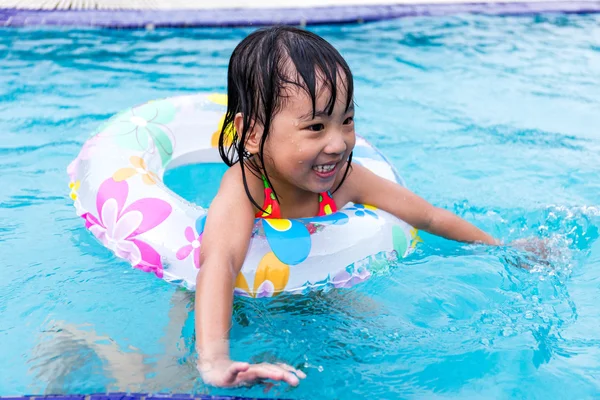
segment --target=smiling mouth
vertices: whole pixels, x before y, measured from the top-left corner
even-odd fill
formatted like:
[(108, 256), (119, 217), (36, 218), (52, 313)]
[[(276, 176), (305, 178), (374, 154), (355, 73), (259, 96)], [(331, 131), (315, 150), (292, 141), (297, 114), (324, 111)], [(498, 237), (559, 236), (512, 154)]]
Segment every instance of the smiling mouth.
[(316, 174), (319, 177), (323, 179), (328, 179), (336, 175), (337, 169), (337, 164), (320, 164), (322, 165), (317, 165), (313, 166), (313, 170)]
[(319, 165), (313, 166), (313, 170), (317, 172), (317, 173), (321, 173), (325, 174), (329, 173), (335, 169), (336, 165), (334, 164), (331, 164), (327, 165)]

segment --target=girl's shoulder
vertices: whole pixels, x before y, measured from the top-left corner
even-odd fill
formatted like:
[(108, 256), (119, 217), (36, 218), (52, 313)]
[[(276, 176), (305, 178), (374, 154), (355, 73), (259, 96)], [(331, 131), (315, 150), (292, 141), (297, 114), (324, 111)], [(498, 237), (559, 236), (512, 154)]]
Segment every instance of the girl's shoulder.
[[(228, 168), (223, 176), (218, 193), (232, 196), (239, 197), (241, 201), (246, 201), (251, 202), (247, 195), (250, 194), (258, 204), (262, 205), (264, 194), (264, 186), (261, 179), (249, 168), (245, 166), (243, 172), (239, 162)], [(246, 183), (244, 185), (244, 179)]]

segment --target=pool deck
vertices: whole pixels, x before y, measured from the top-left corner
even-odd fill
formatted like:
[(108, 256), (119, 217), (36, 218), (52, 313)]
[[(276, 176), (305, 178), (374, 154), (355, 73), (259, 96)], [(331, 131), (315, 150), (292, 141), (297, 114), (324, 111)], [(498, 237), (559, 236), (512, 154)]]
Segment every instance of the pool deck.
[(310, 9), (328, 7), (340, 7), (344, 8), (365, 6), (373, 7), (419, 4), (431, 5), (438, 4), (470, 4), (474, 3), (485, 4), (551, 3), (599, 3), (595, 0), (574, 1), (520, 0), (489, 0), (485, 1), (461, 0), (327, 0), (304, 0), (300, 1), (280, 0), (224, 0), (220, 1), (168, 0), (0, 0), (0, 8), (33, 9), (62, 10), (81, 10), (85, 9), (110, 10), (200, 10), (231, 9), (243, 9), (247, 10), (262, 9)]
[(500, 1), (454, 0), (306, 0), (299, 1), (281, 0), (223, 0), (219, 1), (183, 0), (0, 0), (0, 27), (53, 26), (122, 28), (189, 27), (256, 26), (278, 24), (303, 25), (365, 22), (395, 18), (421, 16), (437, 16), (465, 14), (506, 15), (528, 15), (544, 13), (600, 13), (600, 0), (551, 1), (545, 0), (504, 0)]

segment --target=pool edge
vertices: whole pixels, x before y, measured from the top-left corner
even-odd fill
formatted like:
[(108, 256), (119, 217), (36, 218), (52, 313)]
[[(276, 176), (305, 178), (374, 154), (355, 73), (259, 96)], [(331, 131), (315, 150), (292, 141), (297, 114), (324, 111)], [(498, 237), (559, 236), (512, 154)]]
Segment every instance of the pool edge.
[[(12, 396), (0, 396), (0, 400), (268, 400), (262, 398), (239, 396), (212, 395), (163, 393), (150, 394), (142, 393), (126, 393), (116, 392), (118, 393), (82, 394), (72, 394), (36, 395)], [(280, 398), (270, 399), (273, 400), (285, 400)]]
[(504, 15), (532, 15), (544, 13), (581, 14), (596, 13), (600, 12), (600, 1), (579, 0), (572, 1), (489, 2), (412, 4), (348, 6), (327, 6), (315, 8), (262, 8), (205, 9), (89, 10), (39, 10), (8, 8), (0, 8), (0, 26), (11, 27), (55, 26), (121, 28), (127, 29), (169, 27), (205, 27), (260, 26), (277, 24), (300, 25), (338, 24), (374, 21), (406, 17), (427, 16), (441, 16), (461, 14)]

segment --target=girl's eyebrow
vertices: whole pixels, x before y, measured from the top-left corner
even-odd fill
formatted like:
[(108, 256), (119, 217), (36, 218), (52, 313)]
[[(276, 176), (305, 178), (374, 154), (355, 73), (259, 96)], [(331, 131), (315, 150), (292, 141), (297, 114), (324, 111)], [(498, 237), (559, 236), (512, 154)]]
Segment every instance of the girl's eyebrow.
[[(320, 110), (322, 111), (315, 111), (313, 117), (313, 113), (314, 112), (310, 111), (300, 116), (299, 119), (303, 121), (307, 121), (311, 120), (315, 118), (325, 118), (330, 117), (329, 113), (325, 110)], [(344, 114), (346, 114), (354, 112), (354, 106), (352, 103)]]
[(330, 115), (324, 110), (320, 110), (322, 111), (315, 111), (313, 116), (313, 111), (310, 111), (300, 116), (299, 119), (304, 121), (308, 121), (318, 117), (327, 117)]

